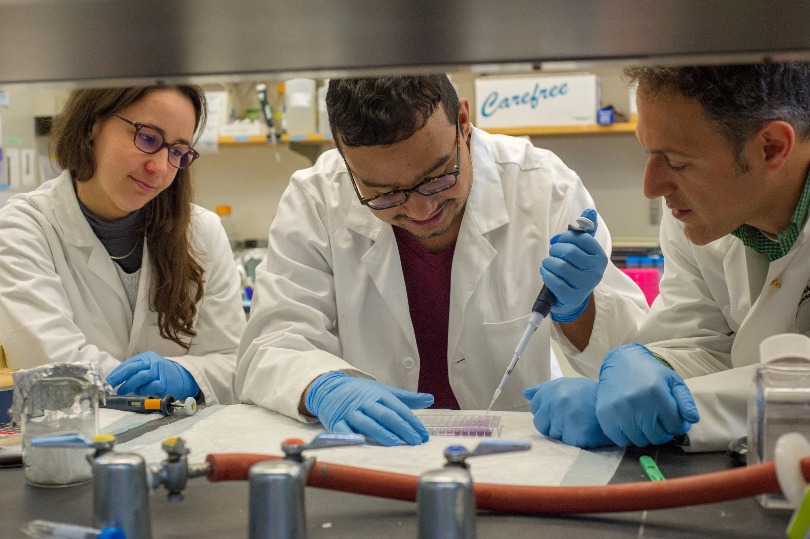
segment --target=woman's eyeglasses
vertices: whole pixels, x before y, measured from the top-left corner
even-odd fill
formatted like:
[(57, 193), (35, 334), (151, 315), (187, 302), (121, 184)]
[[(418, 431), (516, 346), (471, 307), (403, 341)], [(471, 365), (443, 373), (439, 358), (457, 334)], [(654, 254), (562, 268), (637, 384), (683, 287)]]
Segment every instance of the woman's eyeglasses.
[(134, 144), (138, 149), (148, 154), (155, 154), (164, 148), (168, 148), (168, 162), (173, 166), (179, 169), (185, 168), (192, 164), (193, 161), (199, 157), (199, 153), (191, 147), (185, 144), (177, 143), (170, 144), (166, 142), (164, 136), (157, 130), (150, 126), (134, 122), (114, 112), (113, 115), (135, 127)]

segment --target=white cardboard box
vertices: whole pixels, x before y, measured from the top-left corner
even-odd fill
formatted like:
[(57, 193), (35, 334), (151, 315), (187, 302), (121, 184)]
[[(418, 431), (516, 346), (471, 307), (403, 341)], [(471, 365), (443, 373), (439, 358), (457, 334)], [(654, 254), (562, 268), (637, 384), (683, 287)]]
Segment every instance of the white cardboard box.
[(242, 119), (220, 125), (219, 136), (248, 137), (246, 136), (267, 135), (267, 129), (266, 125), (263, 121), (257, 120), (252, 121), (246, 119)]
[(477, 127), (486, 128), (547, 126), (564, 125), (596, 125), (596, 114), (600, 104), (600, 94), (599, 79), (596, 75), (579, 73), (548, 76), (479, 77), (475, 82), (475, 123)]

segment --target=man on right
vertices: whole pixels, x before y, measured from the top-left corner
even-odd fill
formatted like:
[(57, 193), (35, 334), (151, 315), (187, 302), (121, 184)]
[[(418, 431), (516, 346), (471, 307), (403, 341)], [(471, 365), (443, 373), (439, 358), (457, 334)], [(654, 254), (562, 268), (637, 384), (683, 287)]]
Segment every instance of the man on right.
[(638, 140), (648, 156), (643, 187), (647, 198), (663, 197), (667, 207), (659, 234), (666, 265), (658, 296), (637, 337), (637, 343), (620, 346), (607, 354), (596, 382), (560, 378), (526, 390), (539, 431), (555, 438), (586, 439), (582, 446), (662, 444), (681, 434), (686, 451), (725, 450), (730, 441), (747, 433), (747, 396), (758, 361), (759, 344), (765, 337), (786, 332), (810, 334), (810, 226), (807, 221), (810, 198), (810, 63), (759, 64), (686, 67), (635, 67), (624, 70), (631, 82), (637, 82)]

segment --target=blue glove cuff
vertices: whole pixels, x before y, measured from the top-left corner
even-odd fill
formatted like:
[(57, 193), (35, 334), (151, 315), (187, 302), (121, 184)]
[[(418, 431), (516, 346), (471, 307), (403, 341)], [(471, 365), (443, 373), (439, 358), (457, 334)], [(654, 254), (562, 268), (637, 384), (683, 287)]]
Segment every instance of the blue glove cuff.
[(591, 296), (590, 293), (586, 298), (584, 302), (576, 309), (564, 315), (558, 315), (551, 311), (551, 317), (553, 321), (560, 323), (566, 323), (571, 322), (575, 320), (580, 316), (587, 306)]
[(314, 417), (318, 417), (318, 405), (316, 401), (316, 394), (323, 385), (337, 378), (347, 377), (350, 375), (337, 371), (332, 371), (319, 376), (312, 383), (310, 388), (305, 397), (305, 407)]
[(193, 397), (196, 398), (199, 396), (200, 390), (199, 385), (191, 374), (191, 373), (186, 370), (179, 365), (177, 365), (181, 368), (185, 378), (186, 384), (188, 387), (186, 395), (183, 398)]

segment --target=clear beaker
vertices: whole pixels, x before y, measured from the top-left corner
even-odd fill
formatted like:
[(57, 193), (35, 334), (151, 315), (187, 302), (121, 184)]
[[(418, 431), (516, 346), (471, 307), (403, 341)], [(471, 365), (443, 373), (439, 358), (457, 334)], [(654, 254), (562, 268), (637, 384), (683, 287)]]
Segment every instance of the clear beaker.
[[(749, 465), (775, 460), (776, 441), (784, 434), (798, 432), (810, 440), (810, 338), (801, 334), (779, 334), (767, 338), (760, 344), (760, 357), (762, 364), (758, 366), (751, 388), (748, 405), (748, 447), (747, 460)], [(791, 503), (780, 493), (758, 495), (758, 500), (762, 506), (771, 509), (792, 509)]]
[(98, 394), (93, 385), (86, 380), (72, 377), (51, 377), (34, 380), (24, 398), (21, 422), (23, 463), (26, 480), (33, 485), (47, 487), (69, 486), (88, 482), (92, 477), (92, 468), (88, 456), (93, 454), (93, 449), (77, 448), (33, 447), (30, 440), (42, 436), (77, 433), (91, 439), (98, 434)]

